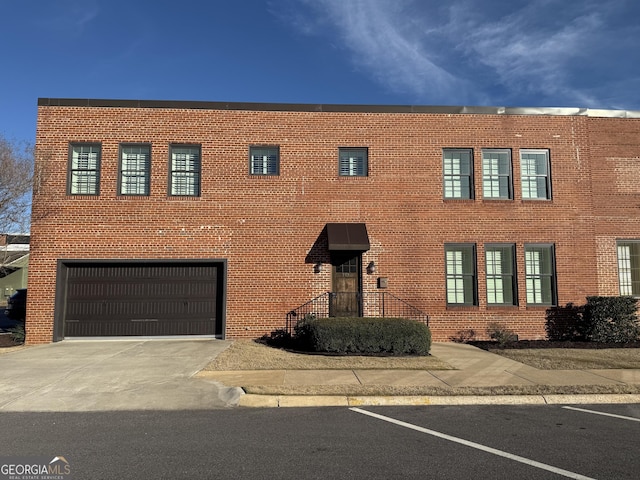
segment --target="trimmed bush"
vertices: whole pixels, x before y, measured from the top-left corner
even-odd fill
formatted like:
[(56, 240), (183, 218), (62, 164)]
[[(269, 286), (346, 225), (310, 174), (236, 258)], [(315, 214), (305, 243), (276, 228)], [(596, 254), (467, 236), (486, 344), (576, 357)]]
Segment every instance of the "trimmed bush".
[(577, 306), (572, 303), (567, 303), (565, 307), (560, 306), (549, 308), (546, 312), (546, 322), (545, 327), (548, 339), (554, 341), (587, 341), (587, 329), (584, 318), (584, 306)]
[(586, 328), (586, 336), (588, 340), (596, 342), (626, 343), (638, 340), (640, 336), (640, 328), (637, 315), (637, 300), (630, 296), (613, 297), (597, 296), (589, 296), (584, 309), (584, 320)]
[(311, 318), (300, 321), (295, 328), (295, 335), (301, 347), (311, 351), (341, 354), (380, 355), (428, 355), (431, 344), (431, 336), (429, 328), (425, 324), (412, 320), (401, 318), (337, 318)]

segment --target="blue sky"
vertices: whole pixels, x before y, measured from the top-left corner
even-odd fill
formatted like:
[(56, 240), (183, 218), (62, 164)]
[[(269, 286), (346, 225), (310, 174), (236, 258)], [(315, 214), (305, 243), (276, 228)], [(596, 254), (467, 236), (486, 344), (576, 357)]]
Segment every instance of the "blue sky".
[(269, 102), (430, 105), (559, 106), (640, 110), (640, 2), (633, 0), (132, 0), (0, 0), (0, 41), (3, 65), (0, 75), (0, 134), (10, 139), (34, 141), (37, 97)]

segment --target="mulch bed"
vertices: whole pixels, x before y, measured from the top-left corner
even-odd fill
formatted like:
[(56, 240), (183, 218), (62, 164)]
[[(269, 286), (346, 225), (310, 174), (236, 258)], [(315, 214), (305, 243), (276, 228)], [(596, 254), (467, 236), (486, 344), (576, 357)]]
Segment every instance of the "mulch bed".
[(21, 343), (18, 343), (14, 342), (10, 334), (8, 333), (0, 333), (0, 348), (13, 347), (21, 345)]
[(471, 341), (467, 343), (486, 350), (507, 349), (542, 349), (555, 348), (578, 349), (600, 349), (623, 348), (640, 348), (640, 341), (624, 343), (579, 342), (577, 341), (560, 341), (538, 340), (522, 340), (515, 342), (510, 342), (502, 345), (493, 341)]

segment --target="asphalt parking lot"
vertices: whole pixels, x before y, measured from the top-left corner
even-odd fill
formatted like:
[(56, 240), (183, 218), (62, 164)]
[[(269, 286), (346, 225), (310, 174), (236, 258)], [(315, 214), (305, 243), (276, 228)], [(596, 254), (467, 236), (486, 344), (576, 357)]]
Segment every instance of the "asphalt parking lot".
[(71, 466), (74, 478), (126, 479), (131, 478), (167, 478), (178, 479), (207, 478), (244, 479), (248, 478), (309, 479), (343, 478), (356, 479), (560, 479), (636, 479), (640, 470), (637, 441), (640, 430), (640, 407), (636, 405), (582, 405), (573, 410), (560, 405), (541, 406), (463, 406), (363, 407), (363, 411), (386, 417), (382, 419), (345, 407), (318, 408), (185, 410), (181, 411), (56, 412), (7, 412), (0, 415), (0, 429), (3, 433), (2, 455), (41, 455), (64, 456)]

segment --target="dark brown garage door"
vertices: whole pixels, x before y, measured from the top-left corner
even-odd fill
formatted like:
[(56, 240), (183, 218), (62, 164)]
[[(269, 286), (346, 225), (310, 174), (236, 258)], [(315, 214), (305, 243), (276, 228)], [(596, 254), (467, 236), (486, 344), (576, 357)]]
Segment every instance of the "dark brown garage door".
[(63, 330), (65, 337), (114, 336), (207, 335), (221, 335), (222, 264), (216, 263), (144, 263), (66, 263), (60, 271), (65, 283), (64, 294)]

